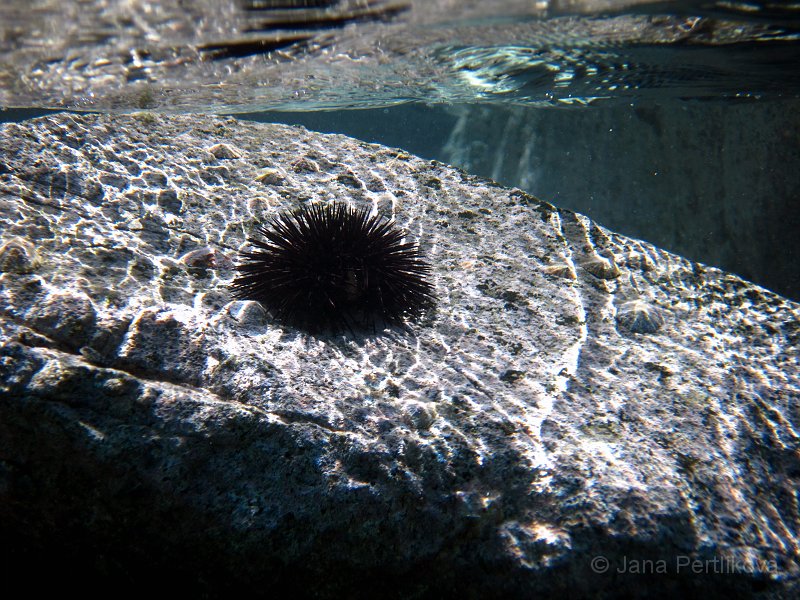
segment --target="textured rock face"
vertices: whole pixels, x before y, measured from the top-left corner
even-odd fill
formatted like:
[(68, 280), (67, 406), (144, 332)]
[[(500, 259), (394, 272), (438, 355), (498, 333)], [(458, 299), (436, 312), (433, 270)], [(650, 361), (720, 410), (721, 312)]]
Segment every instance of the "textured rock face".
[[(636, 595), (644, 573), (658, 577), (658, 591), (786, 595), (798, 573), (798, 306), (741, 280), (604, 230), (578, 214), (560, 211), (527, 195), (399, 151), (299, 129), (196, 116), (169, 118), (144, 114), (123, 117), (65, 115), (3, 126), (0, 137), (0, 521), (11, 565), (48, 558), (144, 586), (154, 569), (206, 592), (235, 589), (266, 593), (285, 583), (299, 593), (370, 595), (378, 590), (406, 597), (456, 589), (481, 596)], [(278, 325), (255, 303), (232, 301), (228, 290), (238, 250), (256, 224), (276, 211), (334, 199), (372, 208), (409, 230), (433, 265), (439, 309), (428, 321), (369, 335), (311, 336)]]

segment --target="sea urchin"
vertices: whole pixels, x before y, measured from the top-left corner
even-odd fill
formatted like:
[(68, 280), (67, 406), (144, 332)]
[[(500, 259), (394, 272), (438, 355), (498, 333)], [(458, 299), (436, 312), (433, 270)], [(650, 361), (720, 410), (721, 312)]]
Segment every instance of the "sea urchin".
[(379, 216), (370, 216), (368, 209), (355, 209), (341, 203), (309, 205), (296, 210), (279, 214), (256, 230), (264, 239), (249, 238), (253, 249), (241, 251), (238, 274), (231, 286), (236, 299), (258, 301), (282, 322), (312, 331), (375, 328), (376, 324), (392, 324), (417, 317), (434, 303), (433, 288), (429, 281), (430, 267), (421, 257), (416, 243), (404, 242), (406, 232)]

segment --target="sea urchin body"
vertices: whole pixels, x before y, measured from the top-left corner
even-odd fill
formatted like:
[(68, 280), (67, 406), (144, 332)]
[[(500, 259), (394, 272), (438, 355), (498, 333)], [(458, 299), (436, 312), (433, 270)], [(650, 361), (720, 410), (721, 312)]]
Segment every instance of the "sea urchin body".
[(238, 273), (231, 286), (236, 299), (258, 301), (280, 321), (312, 331), (373, 328), (378, 324), (392, 324), (416, 317), (433, 304), (433, 287), (429, 281), (430, 267), (421, 257), (416, 243), (404, 242), (405, 232), (378, 216), (370, 216), (368, 209), (355, 209), (340, 203), (311, 205), (275, 216), (257, 231), (263, 239), (249, 238), (252, 249), (241, 252)]

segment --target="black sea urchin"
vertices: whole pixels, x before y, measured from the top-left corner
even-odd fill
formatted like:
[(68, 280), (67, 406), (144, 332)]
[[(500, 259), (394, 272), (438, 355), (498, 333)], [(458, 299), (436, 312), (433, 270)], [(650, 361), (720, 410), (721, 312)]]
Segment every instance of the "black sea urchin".
[(430, 266), (421, 257), (416, 244), (402, 241), (407, 233), (379, 216), (370, 216), (367, 209), (353, 209), (343, 203), (312, 205), (277, 215), (256, 230), (265, 240), (250, 238), (253, 249), (241, 252), (237, 276), (231, 287), (236, 299), (258, 301), (280, 321), (312, 331), (374, 328), (378, 323), (392, 324), (416, 317), (433, 304), (433, 288), (429, 280)]

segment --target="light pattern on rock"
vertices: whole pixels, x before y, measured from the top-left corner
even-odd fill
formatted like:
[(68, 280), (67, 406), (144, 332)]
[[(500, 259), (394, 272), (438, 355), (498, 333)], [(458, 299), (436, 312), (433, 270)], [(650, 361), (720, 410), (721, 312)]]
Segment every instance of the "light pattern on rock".
[[(52, 523), (84, 549), (105, 536), (140, 540), (142, 552), (171, 561), (162, 548), (182, 548), (181, 567), (253, 586), (266, 573), (275, 580), (299, 574), (327, 577), (332, 591), (370, 590), (360, 575), (367, 569), (396, 583), (400, 594), (419, 590), (405, 574), (424, 565), (430, 592), (438, 585), (502, 594), (620, 591), (639, 582), (593, 571), (590, 558), (603, 553), (615, 567), (632, 555), (675, 564), (677, 557), (722, 557), (753, 568), (728, 577), (671, 572), (664, 589), (748, 590), (759, 581), (782, 583), (798, 574), (798, 426), (798, 305), (732, 276), (610, 232), (585, 218), (437, 163), (343, 137), (208, 117), (61, 115), (0, 128), (5, 170), (0, 176), (0, 247), (22, 238), (35, 247), (36, 260), (0, 273), (0, 498), (34, 540), (66, 544), (45, 523)], [(231, 301), (232, 259), (256, 223), (281, 210), (332, 199), (371, 208), (413, 233), (430, 260), (439, 303), (433, 319), (370, 335), (310, 336), (278, 325), (252, 303)], [(626, 317), (645, 305), (663, 317), (657, 328)]]

